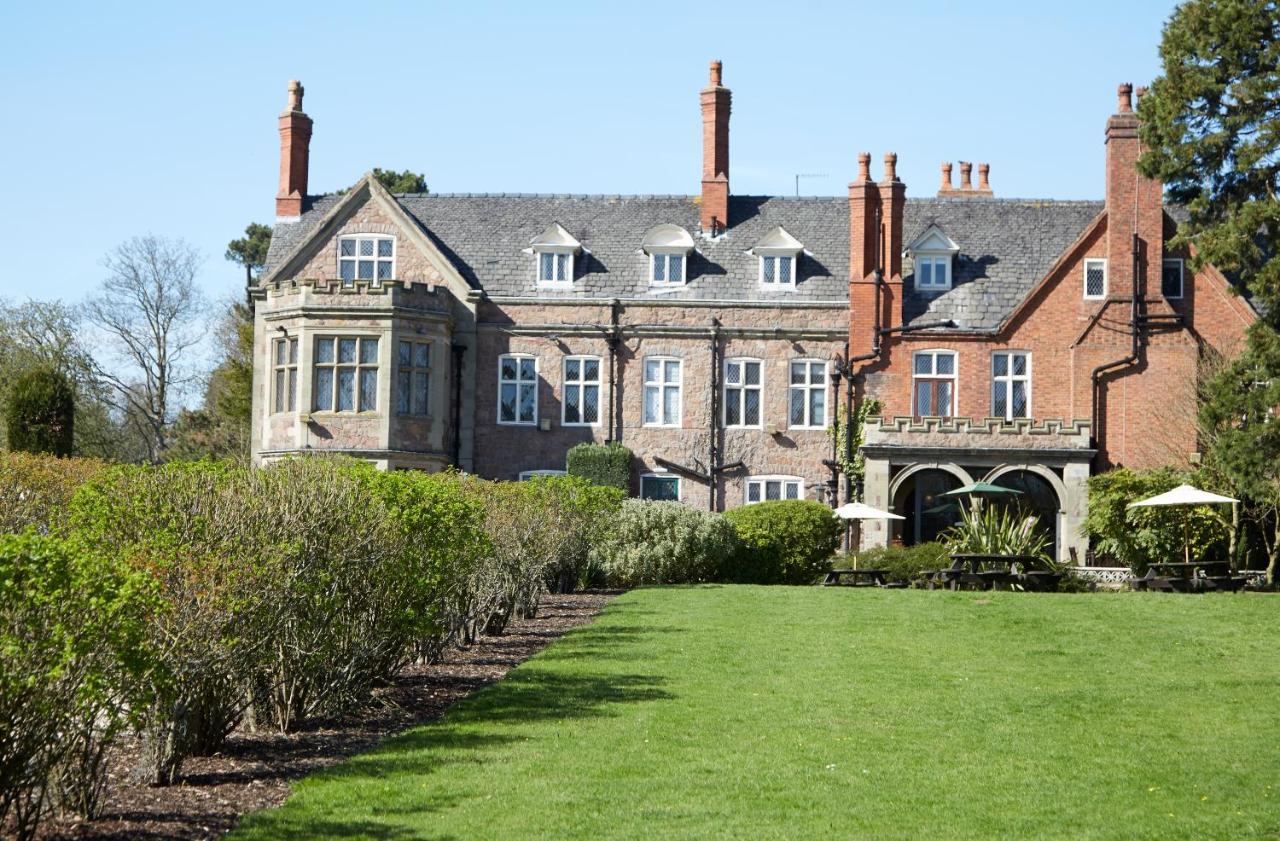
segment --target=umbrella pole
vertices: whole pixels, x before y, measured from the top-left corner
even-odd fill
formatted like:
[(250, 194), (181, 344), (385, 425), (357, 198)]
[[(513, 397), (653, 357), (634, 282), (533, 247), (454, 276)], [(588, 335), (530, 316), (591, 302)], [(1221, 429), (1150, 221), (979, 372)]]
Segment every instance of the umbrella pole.
[(1189, 553), (1189, 535), (1188, 531), (1189, 527), (1189, 521), (1188, 517), (1184, 517), (1184, 560), (1188, 563), (1190, 562)]

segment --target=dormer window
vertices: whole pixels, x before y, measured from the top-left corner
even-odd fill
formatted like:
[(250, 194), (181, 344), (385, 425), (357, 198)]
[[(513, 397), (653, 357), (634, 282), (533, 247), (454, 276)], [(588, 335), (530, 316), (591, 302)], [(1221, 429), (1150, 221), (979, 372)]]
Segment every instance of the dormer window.
[(917, 291), (927, 294), (936, 294), (952, 289), (952, 264), (959, 247), (934, 223), (927, 228), (907, 248), (914, 262), (914, 286)]
[(798, 261), (804, 250), (803, 245), (780, 226), (774, 228), (763, 237), (750, 252), (758, 257), (759, 267), (759, 283), (763, 289), (792, 289), (796, 285), (798, 270)]
[(574, 277), (574, 257), (582, 251), (582, 245), (565, 229), (556, 222), (532, 240), (529, 252), (534, 255), (537, 283), (538, 287), (563, 288), (571, 288)]
[(368, 235), (339, 236), (339, 275), (343, 284), (348, 286), (353, 285), (356, 280), (366, 281), (375, 286), (394, 277), (395, 241), (393, 237)]
[(648, 256), (650, 284), (654, 286), (680, 286), (685, 283), (688, 258), (693, 248), (693, 238), (687, 231), (679, 226), (671, 224), (663, 224), (654, 227), (647, 231), (642, 241), (642, 251)]

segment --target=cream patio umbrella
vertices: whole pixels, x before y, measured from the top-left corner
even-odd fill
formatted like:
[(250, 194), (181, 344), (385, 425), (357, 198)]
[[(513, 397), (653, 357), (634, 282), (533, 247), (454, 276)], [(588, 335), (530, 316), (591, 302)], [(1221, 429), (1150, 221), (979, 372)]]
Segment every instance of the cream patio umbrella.
[[(902, 520), (906, 518), (896, 514), (878, 509), (861, 502), (849, 502), (834, 510), (834, 516), (844, 520)], [(857, 557), (855, 553), (853, 569), (857, 569)]]
[[(1208, 492), (1187, 484), (1183, 484), (1167, 492), (1142, 500), (1131, 503), (1126, 508), (1166, 506), (1180, 506), (1187, 507), (1216, 504), (1237, 503), (1237, 499)], [(1184, 517), (1184, 561), (1189, 563), (1189, 521)]]

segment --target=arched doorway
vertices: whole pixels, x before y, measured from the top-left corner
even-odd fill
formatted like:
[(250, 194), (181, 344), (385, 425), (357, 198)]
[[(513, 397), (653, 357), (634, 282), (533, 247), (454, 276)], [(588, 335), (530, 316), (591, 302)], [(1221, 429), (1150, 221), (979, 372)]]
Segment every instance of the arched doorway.
[(994, 472), (988, 481), (1001, 486), (1021, 491), (1021, 495), (1013, 498), (1007, 503), (1019, 511), (1038, 516), (1038, 529), (1051, 539), (1050, 557), (1057, 559), (1060, 540), (1058, 524), (1062, 504), (1057, 491), (1048, 478), (1028, 469), (1013, 469)]
[(964, 482), (960, 477), (949, 471), (936, 468), (927, 468), (912, 472), (901, 481), (894, 496), (893, 510), (905, 518), (901, 521), (894, 521), (895, 535), (906, 546), (937, 540), (939, 535), (960, 519), (959, 501), (941, 495), (962, 486)]

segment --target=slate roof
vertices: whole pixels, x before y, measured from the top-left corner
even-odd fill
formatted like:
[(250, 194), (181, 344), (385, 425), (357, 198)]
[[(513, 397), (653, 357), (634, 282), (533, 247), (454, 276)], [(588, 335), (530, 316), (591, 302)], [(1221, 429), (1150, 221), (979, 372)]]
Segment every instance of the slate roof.
[[(570, 196), (514, 194), (411, 194), (395, 196), (472, 286), (492, 295), (518, 295), (551, 298), (657, 298), (739, 301), (846, 301), (849, 253), (848, 200), (842, 197), (799, 198), (734, 196), (730, 198), (730, 230), (712, 241), (697, 236), (699, 208), (695, 196)], [(915, 292), (910, 258), (904, 261), (906, 321), (952, 320), (960, 330), (984, 330), (998, 326), (1102, 208), (1102, 202), (950, 198), (906, 200), (903, 243), (912, 242), (929, 224), (936, 224), (961, 248), (953, 265), (953, 289), (929, 296)], [(649, 288), (647, 259), (639, 247), (648, 228), (664, 223), (679, 224), (695, 235), (695, 251), (689, 258), (685, 287), (660, 291)], [(554, 291), (536, 288), (533, 259), (526, 251), (530, 241), (554, 222), (562, 224), (586, 249), (576, 260), (573, 289)], [(757, 258), (747, 252), (778, 224), (805, 245), (794, 290), (773, 292), (760, 289)], [(270, 272), (309, 233), (340, 197), (316, 197), (300, 221), (276, 225), (266, 268)]]

